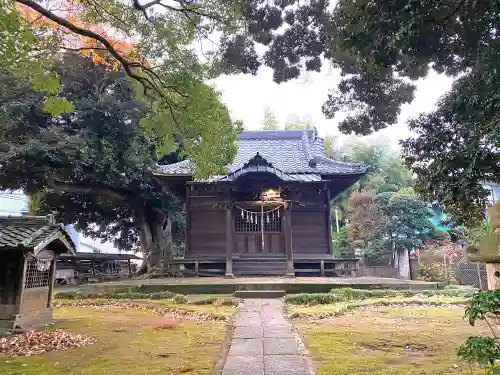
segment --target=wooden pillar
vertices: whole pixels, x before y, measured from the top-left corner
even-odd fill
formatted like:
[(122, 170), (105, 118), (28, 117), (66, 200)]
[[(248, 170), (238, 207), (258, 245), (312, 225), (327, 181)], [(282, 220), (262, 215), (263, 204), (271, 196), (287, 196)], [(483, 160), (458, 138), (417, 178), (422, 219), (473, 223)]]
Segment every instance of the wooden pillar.
[(189, 253), (190, 245), (190, 194), (191, 196), (193, 190), (193, 186), (192, 185), (188, 185), (187, 187), (186, 185), (186, 192), (185, 213), (185, 247), (184, 258), (186, 258)]
[(47, 306), (48, 308), (52, 307), (53, 293), (55, 284), (56, 274), (56, 269), (57, 255), (55, 255), (55, 256), (51, 263), (49, 275), (50, 280), (49, 281), (49, 289)]
[(230, 278), (234, 278), (232, 267), (232, 262), (233, 244), (232, 237), (233, 239), (232, 232), (232, 209), (230, 206), (226, 208), (226, 226), (225, 230), (226, 236), (226, 266), (225, 277)]
[(295, 275), (293, 260), (292, 241), (291, 213), (291, 204), (284, 209), (284, 218), (285, 246), (287, 262), (287, 277), (294, 277)]
[(129, 257), (128, 261), (128, 265), (129, 277), (130, 280), (132, 277), (132, 272), (131, 261)]
[(326, 195), (327, 213), (327, 227), (328, 231), (327, 236), (329, 255), (333, 256), (333, 245), (332, 232), (331, 211), (331, 201), (330, 190), (328, 186), (328, 184), (325, 184)]
[(16, 300), (16, 304), (19, 312), (19, 310), (22, 304), (23, 295), (25, 291), (26, 284), (27, 264), (27, 256), (23, 254), (21, 257), (21, 265), (20, 269), (21, 273), (21, 281), (20, 286)]

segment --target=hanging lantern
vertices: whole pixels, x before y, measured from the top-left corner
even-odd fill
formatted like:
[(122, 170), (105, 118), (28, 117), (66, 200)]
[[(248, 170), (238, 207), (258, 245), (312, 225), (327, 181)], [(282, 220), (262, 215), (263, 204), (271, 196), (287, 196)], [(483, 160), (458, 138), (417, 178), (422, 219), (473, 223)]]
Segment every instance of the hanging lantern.
[(281, 199), (280, 193), (278, 190), (268, 189), (270, 190), (263, 191), (261, 196), (263, 201), (280, 201)]
[(241, 217), (244, 218), (244, 212), (242, 208), (241, 211)]

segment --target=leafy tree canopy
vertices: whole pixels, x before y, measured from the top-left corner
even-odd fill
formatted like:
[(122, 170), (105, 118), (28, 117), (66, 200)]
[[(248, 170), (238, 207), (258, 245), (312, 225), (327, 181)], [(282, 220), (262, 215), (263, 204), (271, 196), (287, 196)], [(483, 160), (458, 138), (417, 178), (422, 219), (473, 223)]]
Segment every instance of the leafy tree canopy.
[(134, 89), (129, 80), (122, 72), (108, 71), (101, 65), (96, 65), (88, 58), (75, 55), (68, 55), (53, 67), (62, 81), (62, 94), (74, 103), (74, 111), (55, 117), (43, 110), (45, 95), (21, 83), (12, 75), (0, 75), (0, 106), (3, 110), (4, 120), (0, 133), (0, 190), (21, 188), (33, 198), (30, 209), (43, 213), (56, 212), (63, 223), (75, 223), (84, 234), (106, 240), (115, 240), (117, 247), (124, 249), (142, 249), (147, 259), (162, 249), (172, 252), (172, 231), (176, 232), (175, 224), (183, 206), (153, 175), (158, 157), (156, 142), (141, 130), (141, 120), (149, 115), (150, 108), (135, 96)]
[(279, 123), (275, 115), (270, 107), (266, 106), (264, 110), (264, 116), (261, 126), (262, 130), (278, 130), (279, 128)]
[[(139, 83), (148, 96), (152, 95), (155, 107), (169, 112), (165, 116), (177, 127), (183, 124), (176, 119), (192, 89), (204, 79), (220, 73), (256, 73), (263, 65), (272, 68), (274, 81), (279, 83), (298, 77), (302, 70), (319, 71), (325, 61), (342, 70), (341, 82), (333, 88), (323, 106), (323, 111), (329, 119), (341, 111), (349, 113), (338, 127), (344, 133), (367, 134), (396, 123), (402, 105), (413, 100), (416, 80), (427, 76), (430, 69), (460, 78), (451, 93), (440, 103), (436, 112), (429, 117), (421, 117), (410, 124), (417, 137), (404, 144), (407, 163), (419, 173), (418, 193), (443, 201), (459, 222), (472, 224), (483, 218), (484, 193), (479, 183), (489, 178), (498, 183), (498, 118), (495, 99), (499, 96), (498, 73), (500, 10), (497, 0), (404, 1), (340, 0), (333, 4), (329, 1), (259, 0), (140, 1), (101, 0), (75, 1), (0, 0), (0, 27), (4, 32), (0, 47), (0, 67), (25, 77), (36, 87), (55, 94), (60, 88), (51, 74), (42, 74), (62, 49), (77, 49), (112, 68), (122, 69)], [(48, 111), (61, 113), (72, 109), (69, 102), (49, 97), (45, 106)], [(200, 44), (205, 63), (201, 68), (193, 50), (193, 42)], [(264, 46), (262, 55), (257, 53), (256, 46)], [(225, 134), (223, 129), (211, 138)], [(214, 34), (221, 38), (212, 43)], [(444, 156), (437, 163), (435, 155)], [(232, 149), (229, 141), (224, 150)]]
[(355, 246), (363, 248), (366, 256), (370, 261), (383, 262), (389, 262), (394, 250), (405, 249), (407, 250), (417, 248), (433, 236), (434, 229), (430, 220), (431, 214), (427, 204), (414, 195), (403, 195), (391, 192), (380, 193), (376, 195), (372, 191), (364, 190), (360, 192), (353, 192), (349, 198), (347, 215), (349, 223), (348, 227), (350, 240)]
[(485, 181), (500, 182), (500, 144), (498, 98), (500, 92), (498, 64), (500, 56), (499, 34), (500, 26), (500, 8), (497, 0), (460, 0), (443, 2), (427, 1), (396, 1), (384, 2), (341, 0), (332, 11), (329, 45), (332, 58), (342, 70), (343, 79), (323, 108), (328, 117), (334, 116), (338, 111), (348, 109), (350, 114), (340, 125), (341, 132), (367, 134), (395, 123), (402, 105), (412, 101), (415, 89), (414, 80), (426, 77), (430, 70), (458, 78), (450, 92), (439, 102), (436, 111), (410, 121), (410, 128), (416, 135), (403, 143), (405, 161), (418, 176), (416, 190), (427, 199), (442, 202), (458, 224), (477, 225), (484, 217), (486, 192), (480, 184)]
[(500, 104), (496, 98), (499, 96), (500, 75), (495, 73), (497, 68), (491, 67), (481, 71), (473, 71), (457, 80), (449, 93), (440, 100), (436, 111), (421, 116), (411, 121), (409, 127), (419, 135), (402, 142), (406, 162), (417, 174), (416, 190), (429, 200), (442, 203), (448, 212), (450, 212), (455, 223), (468, 225), (472, 227), (479, 225), (484, 216), (489, 192), (482, 187), (482, 182), (500, 182)]
[(0, 73), (13, 75), (45, 95), (43, 110), (55, 116), (72, 112), (73, 104), (62, 87), (59, 73), (52, 67), (60, 61), (64, 52), (72, 51), (88, 57), (108, 70), (125, 73), (134, 83), (136, 94), (149, 109), (141, 122), (142, 129), (156, 142), (159, 152), (166, 153), (179, 148), (196, 161), (196, 174), (202, 177), (218, 173), (232, 160), (236, 151), (236, 137), (242, 126), (232, 122), (225, 107), (220, 101), (219, 94), (203, 83), (210, 75), (210, 66), (200, 61), (192, 45), (200, 36), (225, 27), (225, 21), (235, 10), (212, 3), (209, 14), (205, 15), (202, 9), (192, 9), (181, 1), (175, 6), (162, 6), (158, 0), (143, 6), (137, 0), (132, 3), (112, 0), (82, 2), (70, 0), (40, 2), (29, 0), (1, 0), (0, 13), (0, 28), (6, 37), (0, 43)]
[(349, 139), (344, 145), (337, 150), (341, 159), (348, 162), (356, 162), (371, 166), (371, 171), (364, 176), (354, 185), (336, 199), (335, 205), (339, 207), (345, 215), (348, 210), (348, 198), (353, 192), (358, 191), (368, 190), (376, 193), (393, 192), (412, 187), (414, 182), (412, 172), (404, 165), (401, 157), (398, 152), (390, 148), (388, 140), (384, 138), (378, 138), (371, 142), (367, 142), (362, 140)]

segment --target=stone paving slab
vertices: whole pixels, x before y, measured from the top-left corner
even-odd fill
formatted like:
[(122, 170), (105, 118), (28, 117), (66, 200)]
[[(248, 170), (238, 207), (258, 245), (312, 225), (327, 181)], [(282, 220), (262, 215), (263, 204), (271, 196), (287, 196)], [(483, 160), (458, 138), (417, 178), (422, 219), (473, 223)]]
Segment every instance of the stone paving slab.
[(243, 355), (241, 356), (228, 356), (223, 370), (221, 375), (264, 375), (264, 364), (262, 355)]
[(307, 375), (306, 365), (301, 355), (265, 355), (264, 358), (264, 375)]
[(263, 337), (266, 338), (288, 338), (292, 336), (292, 328), (290, 325), (286, 324), (287, 325), (267, 325), (263, 326)]
[(235, 322), (235, 326), (261, 326), (262, 324), (261, 313), (257, 311), (241, 311), (241, 312), (237, 314), (236, 320)]
[(263, 325), (271, 326), (278, 325), (287, 325), (288, 322), (286, 320), (283, 316), (277, 316), (274, 314), (266, 314), (262, 313), (261, 319)]
[(263, 349), (264, 355), (296, 355), (300, 354), (297, 343), (294, 338), (265, 338), (263, 344)]
[(239, 339), (233, 338), (230, 349), (228, 355), (229, 356), (255, 355), (263, 355), (263, 339)]
[(242, 312), (243, 311), (256, 311), (260, 312), (262, 308), (262, 305), (261, 300), (257, 299), (245, 299), (243, 302)]
[(295, 338), (292, 326), (283, 316), (283, 306), (281, 301), (276, 299), (250, 299), (246, 299), (236, 317), (232, 340), (222, 375), (308, 375), (306, 363), (300, 352), (298, 342)]
[(263, 328), (262, 326), (258, 326), (254, 325), (256, 326), (236, 326), (233, 332), (233, 338), (238, 339), (238, 338), (243, 339), (256, 339), (256, 338), (260, 339), (264, 337)]

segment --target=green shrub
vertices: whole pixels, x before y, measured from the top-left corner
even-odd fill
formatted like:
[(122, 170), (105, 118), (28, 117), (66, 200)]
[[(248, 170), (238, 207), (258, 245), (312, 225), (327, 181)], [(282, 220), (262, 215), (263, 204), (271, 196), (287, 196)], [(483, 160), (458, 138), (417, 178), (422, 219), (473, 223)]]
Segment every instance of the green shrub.
[(113, 299), (147, 299), (149, 298), (149, 294), (137, 292), (128, 292), (124, 293), (107, 293), (104, 298)]
[(79, 290), (75, 291), (63, 291), (56, 294), (55, 297), (57, 299), (96, 299), (100, 298), (109, 299), (148, 299), (149, 295), (145, 293), (139, 292), (134, 292), (130, 291), (117, 293), (118, 292), (104, 291), (84, 291)]
[(288, 303), (298, 305), (308, 305), (329, 304), (339, 302), (345, 300), (336, 295), (331, 293), (316, 293), (314, 294), (300, 294), (287, 296), (284, 300)]
[(173, 299), (174, 302), (178, 304), (185, 304), (189, 302), (186, 296), (181, 294), (177, 294)]
[(138, 286), (114, 286), (111, 288), (107, 288), (103, 291), (106, 293), (141, 293), (142, 287), (137, 285)]
[(233, 298), (223, 298), (223, 299), (215, 297), (210, 297), (202, 299), (193, 301), (192, 303), (196, 305), (208, 305), (219, 304), (222, 306), (238, 306), (239, 302), (237, 299)]
[(363, 300), (371, 298), (385, 298), (389, 299), (415, 296), (424, 298), (425, 297), (437, 296), (460, 297), (468, 298), (474, 294), (475, 289), (471, 288), (467, 288), (443, 290), (402, 290), (400, 291), (387, 289), (369, 290), (346, 288), (341, 289), (333, 289), (328, 293), (306, 294), (299, 294), (286, 297), (285, 302), (296, 305), (317, 305), (328, 304), (358, 300)]
[(175, 293), (167, 291), (163, 291), (159, 292), (149, 293), (149, 298), (154, 300), (165, 299), (173, 299), (176, 295)]
[(59, 299), (75, 299), (77, 296), (77, 292), (75, 291), (63, 291), (56, 293), (54, 296), (54, 298)]

